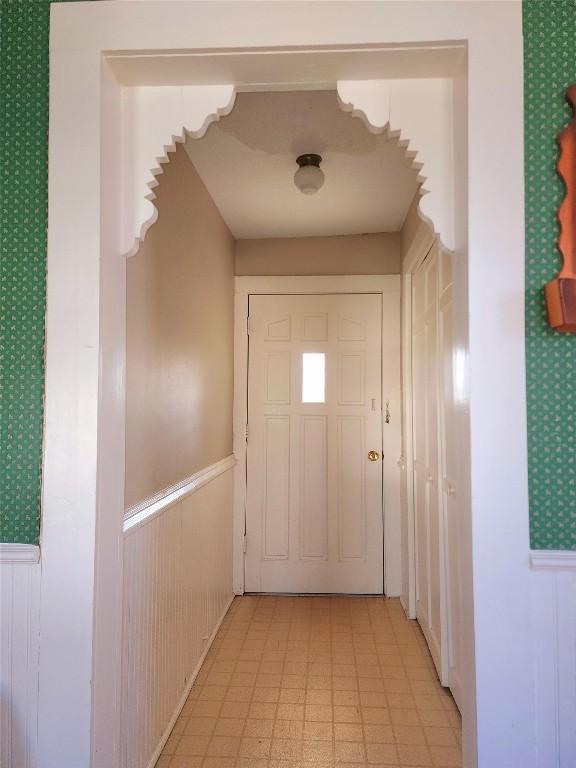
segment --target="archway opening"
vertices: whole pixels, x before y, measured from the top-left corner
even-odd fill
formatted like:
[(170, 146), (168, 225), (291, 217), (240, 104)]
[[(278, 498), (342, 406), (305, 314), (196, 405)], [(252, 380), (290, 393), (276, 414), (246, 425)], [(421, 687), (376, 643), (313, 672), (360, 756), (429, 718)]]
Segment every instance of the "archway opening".
[[(213, 125), (201, 139), (193, 134), (172, 152), (153, 196), (158, 218), (127, 267), (127, 444), (126, 527), (133, 543), (137, 536), (147, 537), (146, 508), (150, 506), (156, 519), (164, 498), (166, 511), (179, 507), (172, 526), (159, 533), (165, 555), (175, 546), (184, 561), (191, 554), (179, 532), (194, 533), (185, 523), (195, 506), (185, 501), (202, 472), (219, 472), (215, 465), (232, 458), (232, 352), (230, 279), (234, 277), (376, 276), (409, 274), (424, 261), (435, 236), (419, 215), (421, 172), (406, 141), (387, 124), (370, 130), (341, 111), (335, 91), (305, 91), (290, 93), (240, 93), (229, 115)], [(418, 614), (409, 594), (416, 591), (414, 575), (418, 546), (412, 543), (406, 489), (413, 484), (404, 464), (406, 432), (400, 433), (402, 398), (399, 388), (380, 402), (383, 423), (393, 423), (397, 442), (384, 431), (385, 459), (390, 465), (384, 491), (388, 521), (389, 596), (403, 595), (403, 603), (411, 618)], [(293, 188), (294, 159), (309, 147), (322, 153), (327, 182), (321, 193), (310, 201)], [(197, 603), (204, 625), (212, 627), (226, 606), (225, 587), (210, 605), (213, 588), (207, 579), (204, 600), (208, 613)], [(228, 572), (225, 549), (211, 532), (212, 554), (221, 571)], [(215, 574), (201, 549), (192, 560), (206, 573)], [(197, 637), (190, 657), (202, 658), (203, 638)], [(240, 476), (246, 472), (245, 456), (239, 456), (237, 440), (235, 450)], [(131, 649), (138, 645), (138, 636), (125, 627)], [(125, 586), (128, 601), (132, 599), (134, 584)], [(125, 554), (129, 573), (133, 575), (129, 549)], [(382, 365), (399, 366), (399, 354), (394, 363), (382, 359)], [(429, 645), (439, 638), (440, 626), (437, 635), (427, 635)], [(221, 529), (232, 521), (217, 517)], [(434, 659), (440, 671), (443, 660), (439, 654)], [(127, 680), (126, 701), (130, 701), (130, 684)], [(439, 584), (427, 584), (425, 589), (441, 588)], [(212, 523), (204, 520), (205, 535)], [(417, 239), (426, 238), (426, 250)], [(239, 320), (246, 331), (246, 317)]]

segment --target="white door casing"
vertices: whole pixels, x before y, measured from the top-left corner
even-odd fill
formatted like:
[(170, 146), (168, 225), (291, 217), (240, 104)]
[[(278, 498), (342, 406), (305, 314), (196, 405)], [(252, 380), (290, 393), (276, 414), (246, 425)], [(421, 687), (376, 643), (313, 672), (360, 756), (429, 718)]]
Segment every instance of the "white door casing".
[[(325, 593), (383, 593), (382, 466), (382, 414), (381, 361), (381, 294), (251, 296), (249, 310), (249, 355), (246, 539), (246, 591), (257, 592)], [(372, 462), (366, 455), (375, 450), (378, 459)]]
[[(161, 2), (59, 3), (51, 6), (51, 78), (46, 417), (42, 541), (42, 623), (40, 665), (40, 751), (43, 767), (73, 765), (116, 766), (119, 758), (109, 747), (117, 742), (113, 702), (119, 676), (115, 629), (122, 621), (113, 596), (121, 577), (122, 561), (110, 557), (121, 535), (122, 442), (101, 427), (120, 423), (117, 412), (122, 407), (123, 345), (116, 321), (102, 324), (100, 319), (123, 314), (123, 292), (101, 278), (100, 267), (119, 258), (117, 206), (105, 210), (104, 202), (121, 184), (121, 162), (105, 164), (118, 144), (118, 106), (126, 89), (136, 86), (221, 82), (221, 63), (241, 85), (284, 82), (312, 87), (311, 79), (417, 77), (426, 76), (418, 62), (437, 63), (451, 48), (460, 47), (462, 67), (455, 75), (442, 70), (438, 76), (454, 77), (455, 205), (454, 324), (459, 360), (455, 420), (465, 441), (458, 458), (464, 482), (458, 492), (466, 506), (462, 520), (465, 657), (464, 764), (486, 766), (533, 765), (535, 733), (531, 651), (528, 545), (523, 312), (523, 142), (487, 142), (497, 112), (500, 131), (513, 137), (523, 136), (521, 2), (432, 2), (274, 4), (274, 13), (263, 13), (260, 3), (226, 3), (226, 25), (222, 25), (222, 4), (201, 2)], [(381, 73), (346, 66), (334, 78), (335, 67), (302, 67), (302, 55), (327, 61), (350, 54), (355, 61), (376, 46), (385, 53)], [(102, 476), (110, 473), (113, 486), (102, 503)], [(113, 347), (108, 367), (99, 366), (101, 350)], [(494, 694), (506, 686), (517, 691), (513, 699)], [(399, 64), (392, 74), (386, 64), (398, 53)], [(103, 95), (103, 68), (112, 75)], [(507, 387), (494, 388), (494, 370)], [(101, 667), (94, 661), (99, 655), (107, 662)]]
[(380, 294), (382, 302), (382, 358), (390, 363), (382, 369), (381, 403), (389, 402), (390, 418), (389, 423), (382, 423), (380, 442), (383, 446), (383, 462), (384, 592), (389, 595), (399, 595), (401, 579), (400, 538), (400, 477), (398, 458), (401, 448), (400, 399), (400, 277), (395, 275), (379, 276), (357, 276), (239, 277), (235, 279), (236, 292), (235, 309), (235, 385), (234, 408), (234, 452), (237, 459), (234, 524), (234, 588), (237, 595), (245, 592), (244, 554), (243, 550), (246, 521), (246, 476), (247, 460), (246, 427), (248, 419), (248, 346), (247, 323), (249, 300), (252, 296), (275, 294), (281, 296), (291, 294)]

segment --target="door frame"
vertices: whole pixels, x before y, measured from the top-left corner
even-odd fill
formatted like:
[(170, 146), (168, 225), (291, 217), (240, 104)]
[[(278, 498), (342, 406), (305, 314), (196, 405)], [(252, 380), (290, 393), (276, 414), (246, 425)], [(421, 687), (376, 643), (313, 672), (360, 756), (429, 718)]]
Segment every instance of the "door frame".
[(364, 293), (379, 294), (382, 299), (382, 360), (391, 359), (390, 369), (386, 371), (382, 365), (382, 395), (383, 415), (386, 401), (390, 401), (391, 423), (387, 425), (382, 417), (383, 473), (382, 477), (384, 570), (383, 578), (384, 592), (387, 596), (400, 596), (401, 586), (400, 527), (400, 483), (399, 460), (401, 450), (400, 322), (401, 275), (340, 275), (335, 276), (244, 276), (235, 278), (234, 376), (233, 449), (237, 462), (234, 472), (233, 588), (236, 595), (244, 594), (245, 582), (244, 564), (245, 554), (247, 455), (246, 439), (248, 418), (248, 317), (249, 297), (253, 295), (360, 294)]
[[(206, 64), (200, 82), (222, 82), (223, 60), (235, 82), (245, 83), (248, 70), (265, 74), (257, 83), (302, 82), (297, 70), (303, 52), (321, 58), (331, 51), (353, 53), (356, 68), (328, 78), (331, 83), (342, 77), (391, 77), (390, 67), (374, 74), (358, 65), (358, 52), (380, 50), (394, 61), (395, 77), (422, 77), (413, 60), (423, 50), (441, 58), (457, 43), (462, 55), (451, 91), (455, 191), (453, 204), (456, 256), (454, 307), (461, 380), (457, 422), (469, 439), (470, 459), (464, 496), (468, 499), (462, 577), (465, 605), (466, 693), (463, 714), (463, 747), (465, 768), (518, 765), (535, 768), (538, 733), (553, 725), (553, 714), (536, 728), (534, 649), (540, 623), (533, 625), (528, 514), (524, 313), (524, 218), (522, 1), (381, 0), (377, 2), (281, 2), (203, 2), (199, 0), (128, 2), (101, 1), (51, 4), (49, 180), (45, 414), (41, 548), (42, 577), (38, 736), (42, 766), (71, 765), (116, 768), (119, 764), (120, 723), (116, 717), (121, 665), (124, 445), (124, 266), (118, 233), (124, 220), (121, 102), (133, 87), (178, 86), (198, 81), (198, 66)], [(152, 153), (152, 169), (183, 123), (176, 119)], [(304, 80), (327, 75), (323, 67), (306, 67)], [(498, 695), (505, 687), (515, 691), (515, 697)], [(372, 84), (360, 81), (368, 99)], [(146, 183), (137, 196), (150, 194)]]

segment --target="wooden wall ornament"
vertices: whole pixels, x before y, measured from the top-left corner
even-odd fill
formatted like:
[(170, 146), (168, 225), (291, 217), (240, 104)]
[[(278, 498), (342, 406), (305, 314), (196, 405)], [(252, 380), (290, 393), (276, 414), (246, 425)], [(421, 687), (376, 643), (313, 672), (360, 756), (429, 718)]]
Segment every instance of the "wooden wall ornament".
[(566, 186), (566, 193), (558, 211), (560, 231), (557, 243), (563, 258), (563, 265), (557, 277), (545, 285), (545, 295), (550, 326), (555, 330), (561, 332), (576, 332), (576, 83), (567, 89), (565, 96), (572, 108), (574, 114), (570, 124), (557, 136), (560, 150), (557, 169)]

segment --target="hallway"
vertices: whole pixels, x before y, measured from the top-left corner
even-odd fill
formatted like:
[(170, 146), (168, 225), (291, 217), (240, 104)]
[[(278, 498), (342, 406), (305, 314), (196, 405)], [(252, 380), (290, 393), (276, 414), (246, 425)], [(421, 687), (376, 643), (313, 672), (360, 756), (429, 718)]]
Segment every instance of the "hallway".
[(294, 768), (304, 766), (355, 768), (368, 765), (455, 768), (460, 767), (460, 717), (449, 692), (439, 685), (423, 635), (417, 623), (406, 619), (399, 600), (376, 597), (302, 597), (248, 596), (236, 597), (209, 652), (156, 768)]

